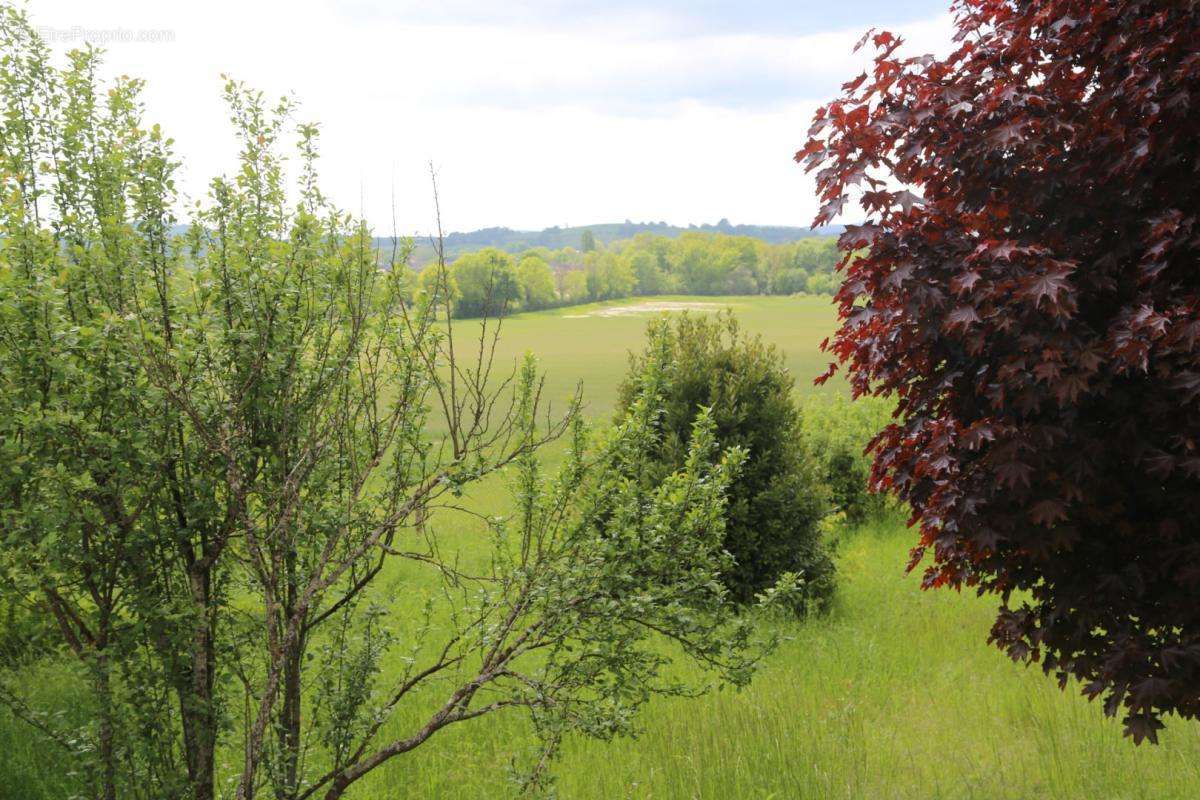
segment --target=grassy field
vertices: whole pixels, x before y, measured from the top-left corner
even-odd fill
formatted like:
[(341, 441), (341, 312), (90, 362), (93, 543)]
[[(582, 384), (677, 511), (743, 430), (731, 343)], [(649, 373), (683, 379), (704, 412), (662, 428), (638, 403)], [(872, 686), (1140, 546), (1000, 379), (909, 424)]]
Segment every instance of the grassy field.
[[(644, 719), (645, 731), (637, 740), (612, 743), (572, 741), (556, 769), (562, 798), (697, 798), (762, 800), (766, 798), (943, 798), (1092, 800), (1194, 798), (1200, 785), (1200, 731), (1181, 723), (1169, 726), (1161, 746), (1134, 748), (1096, 705), (1060, 691), (1036, 672), (1017, 667), (983, 642), (991, 620), (988, 602), (951, 593), (923, 593), (901, 569), (909, 542), (901, 525), (892, 522), (853, 533), (841, 546), (842, 583), (837, 607), (828, 618), (787, 627), (788, 640), (747, 691), (653, 704)], [(488, 798), (504, 795), (506, 756), (526, 733), (518, 719), (500, 724), (453, 731), (411, 761), (382, 770), (362, 796), (372, 798)]]
[[(839, 544), (840, 586), (836, 606), (828, 617), (803, 623), (779, 623), (786, 642), (747, 690), (651, 704), (643, 719), (645, 731), (634, 741), (569, 741), (556, 769), (560, 797), (605, 800), (620, 798), (745, 798), (1055, 798), (1059, 800), (1192, 798), (1200, 796), (1200, 726), (1175, 722), (1163, 733), (1161, 746), (1135, 748), (1098, 706), (1009, 661), (985, 643), (993, 602), (950, 592), (925, 593), (902, 569), (912, 536), (899, 522), (881, 522), (862, 530), (841, 533)], [(592, 417), (608, 417), (629, 350), (638, 347), (649, 311), (628, 312), (635, 300), (518, 316), (506, 322), (502, 358), (534, 350), (549, 374), (550, 397), (564, 397), (582, 380)], [(352, 796), (363, 799), (503, 797), (508, 793), (508, 760), (530, 741), (526, 721), (514, 715), (467, 723), (373, 773)], [(826, 362), (816, 347), (833, 325), (828, 298), (737, 298), (669, 298), (731, 306), (749, 331), (762, 334), (785, 349), (801, 395), (813, 392), (810, 379)], [(0, 798), (64, 798), (72, 779), (18, 724), (0, 713)], [(401, 619), (424, 603), (426, 583), (415, 567), (397, 565), (383, 587), (394, 614)], [(384, 735), (402, 736), (421, 720), (428, 696), (390, 724)], [(498, 508), (506, 500), (503, 482), (488, 482), (470, 500), (479, 507)], [(447, 546), (469, 552), (479, 531), (463, 524), (446, 531)], [(70, 705), (55, 689), (55, 666), (29, 679), (29, 687)]]
[[(701, 312), (730, 308), (748, 332), (760, 334), (783, 350), (800, 393), (815, 391), (811, 380), (824, 369), (829, 359), (819, 351), (819, 343), (832, 331), (836, 314), (829, 297), (734, 297), (657, 297), (569, 307), (543, 312), (517, 315), (505, 321), (497, 358), (510, 361), (529, 349), (536, 354), (547, 374), (548, 397), (558, 400), (565, 399), (581, 382), (589, 416), (608, 418), (615, 400), (617, 386), (626, 371), (629, 351), (641, 348), (646, 323), (661, 306), (687, 306)], [(477, 329), (472, 321), (457, 322), (462, 335), (468, 337)]]

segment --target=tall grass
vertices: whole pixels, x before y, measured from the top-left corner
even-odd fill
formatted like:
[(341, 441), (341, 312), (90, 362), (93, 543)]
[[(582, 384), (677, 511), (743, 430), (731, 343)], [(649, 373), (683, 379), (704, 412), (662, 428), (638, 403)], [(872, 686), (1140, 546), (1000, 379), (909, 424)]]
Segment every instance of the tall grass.
[(563, 760), (561, 784), (565, 797), (726, 798), (1079, 798), (1192, 798), (1200, 791), (1200, 729), (1182, 722), (1169, 726), (1162, 746), (1136, 748), (1121, 736), (1119, 725), (1070, 690), (1065, 694), (1034, 670), (1021, 669), (984, 644), (993, 606), (989, 600), (946, 592), (924, 593), (902, 567), (912, 537), (897, 520), (873, 523), (842, 542), (839, 602), (830, 617), (785, 628), (791, 638), (746, 692), (713, 696), (693, 703), (663, 703), (655, 708), (643, 738), (605, 748), (577, 742)]
[[(1070, 690), (1064, 694), (1035, 670), (1020, 668), (984, 644), (993, 606), (989, 600), (947, 592), (922, 592), (902, 568), (912, 535), (896, 520), (876, 522), (842, 538), (839, 559), (842, 577), (837, 604), (829, 616), (800, 624), (776, 621), (788, 639), (751, 686), (741, 693), (717, 692), (698, 700), (673, 700), (653, 703), (639, 738), (612, 743), (569, 740), (555, 769), (561, 798), (616, 798), (942, 798), (1096, 800), (1195, 798), (1200, 790), (1200, 727), (1180, 722), (1169, 724), (1161, 745), (1134, 747), (1099, 709)], [(492, 798), (508, 792), (507, 761), (530, 741), (525, 721), (516, 715), (447, 731), (429, 745), (375, 773), (353, 796), (361, 798)], [(54, 753), (39, 748), (24, 729), (0, 715), (0, 797), (33, 800), (66, 798), (72, 782)], [(34, 682), (52, 692), (54, 673), (48, 670)], [(394, 734), (415, 720), (398, 720)]]
[[(997, 800), (1168, 800), (1200, 797), (1200, 725), (1170, 723), (1159, 746), (1135, 747), (1120, 735), (1120, 727), (1072, 690), (1061, 692), (1035, 669), (1022, 669), (985, 644), (995, 601), (945, 591), (924, 593), (903, 569), (913, 536), (898, 519), (884, 519), (840, 535), (838, 597), (830, 615), (802, 623), (769, 620), (787, 639), (749, 688), (739, 693), (715, 692), (697, 700), (665, 700), (652, 703), (639, 738), (608, 743), (577, 739), (568, 741), (555, 768), (560, 797), (593, 800), (632, 798), (751, 800), (807, 798), (929, 798)], [(370, 775), (351, 796), (365, 800), (502, 797), (509, 793), (508, 760), (532, 744), (526, 720), (515, 714), (464, 723)], [(638, 345), (646, 317), (563, 318), (561, 311), (519, 316), (506, 323), (505, 352), (539, 351), (554, 380), (551, 390), (567, 393), (577, 377), (585, 379), (597, 418), (609, 416), (614, 387), (625, 367), (624, 350)], [(0, 707), (0, 797), (4, 800), (64, 800), (78, 787), (66, 760)], [(833, 318), (827, 306), (784, 298), (736, 298), (745, 328), (782, 342), (804, 393), (820, 359), (813, 346)], [(418, 566), (402, 564), (388, 572), (379, 593), (397, 619), (417, 616), (431, 584)], [(69, 691), (68, 666), (49, 664), (22, 677), (23, 688), (66, 715), (86, 719), (86, 708)], [(468, 561), (482, 530), (467, 517), (446, 521), (444, 547), (462, 552)], [(428, 692), (381, 733), (396, 737), (411, 732), (438, 697)], [(487, 482), (469, 501), (478, 508), (501, 508), (507, 497), (503, 480)], [(400, 647), (387, 668), (399, 670)]]

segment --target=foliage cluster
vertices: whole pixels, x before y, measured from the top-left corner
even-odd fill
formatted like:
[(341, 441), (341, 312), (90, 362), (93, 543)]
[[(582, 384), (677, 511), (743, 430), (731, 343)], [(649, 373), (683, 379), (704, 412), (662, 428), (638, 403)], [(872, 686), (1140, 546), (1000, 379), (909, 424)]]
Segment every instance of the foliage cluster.
[[(417, 241), (410, 262), (421, 267), (438, 258), (439, 252), (449, 261), (466, 253), (493, 247), (515, 254), (534, 249), (558, 250), (565, 248), (582, 249), (584, 236), (590, 232), (597, 245), (607, 245), (631, 239), (640, 234), (674, 238), (687, 233), (714, 233), (749, 237), (771, 244), (794, 242), (814, 236), (835, 236), (843, 230), (841, 224), (819, 228), (735, 224), (724, 218), (715, 224), (676, 226), (661, 221), (606, 223), (570, 227), (555, 226), (538, 231), (525, 231), (499, 227), (493, 227), (464, 232), (450, 232), (436, 242)], [(384, 249), (391, 247), (390, 239), (376, 238), (375, 245)]]
[(627, 414), (637, 398), (638, 377), (649, 364), (664, 364), (664, 407), (658, 425), (662, 431), (638, 480), (654, 485), (686, 462), (697, 418), (711, 417), (718, 443), (743, 450), (750, 455), (730, 486), (723, 546), (733, 558), (733, 566), (720, 576), (735, 600), (747, 604), (782, 580), (796, 584), (795, 607), (797, 611), (820, 610), (834, 593), (834, 564), (817, 526), (827, 509), (817, 463), (805, 445), (799, 409), (792, 395), (793, 382), (776, 347), (742, 333), (734, 317), (727, 312), (716, 316), (684, 314), (661, 316), (648, 324), (646, 350), (631, 357), (630, 375), (619, 389), (618, 416)]
[(892, 405), (883, 399), (866, 397), (853, 402), (841, 395), (811, 397), (802, 405), (802, 433), (809, 450), (818, 461), (821, 479), (827, 490), (831, 507), (851, 525), (859, 525), (884, 513), (889, 505), (888, 495), (870, 491), (872, 461), (868, 447), (875, 435), (889, 423)]
[(1002, 600), (990, 639), (1019, 661), (1036, 661), (1064, 687), (1073, 679), (1110, 714), (1123, 713), (1128, 735), (1154, 740), (1164, 714), (1200, 718), (1200, 526), (1200, 271), (1200, 135), (1200, 8), (1196, 3), (961, 0), (955, 4), (958, 46), (947, 58), (900, 56), (901, 41), (886, 31), (869, 37), (878, 51), (871, 70), (846, 84), (842, 96), (819, 110), (799, 160), (816, 173), (823, 206), (816, 222), (829, 221), (857, 199), (868, 219), (841, 236), (842, 249), (866, 254), (849, 265), (838, 298), (843, 324), (829, 348), (847, 369), (856, 395), (893, 395), (899, 415), (874, 444), (874, 479), (909, 503), (922, 532), (912, 565), (929, 555), (925, 585), (973, 586)]

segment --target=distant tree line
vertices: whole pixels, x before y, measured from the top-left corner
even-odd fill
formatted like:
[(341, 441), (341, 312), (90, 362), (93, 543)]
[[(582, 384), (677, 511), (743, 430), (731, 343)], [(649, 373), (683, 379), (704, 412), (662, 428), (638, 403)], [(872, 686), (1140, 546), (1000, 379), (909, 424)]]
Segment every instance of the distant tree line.
[[(662, 221), (607, 223), (568, 227), (556, 226), (539, 231), (517, 230), (501, 227), (494, 227), (446, 234), (439, 246), (445, 256), (452, 260), (461, 255), (492, 246), (513, 253), (540, 247), (555, 249), (580, 246), (583, 237), (590, 234), (599, 243), (610, 244), (631, 239), (642, 233), (673, 238), (692, 232), (747, 236), (772, 244), (788, 243), (815, 236), (840, 234), (845, 228), (840, 225), (826, 225), (818, 228), (739, 224), (723, 219), (714, 224), (678, 226)], [(430, 241), (417, 237), (411, 263), (421, 267), (436, 259), (438, 248)], [(375, 244), (379, 249), (391, 249), (391, 238), (376, 238)]]
[(637, 296), (676, 294), (705, 295), (787, 295), (799, 293), (832, 295), (838, 282), (834, 271), (838, 260), (836, 237), (813, 237), (790, 243), (769, 244), (753, 237), (691, 231), (675, 238), (645, 233), (605, 246), (593, 236), (582, 237), (579, 250), (568, 246), (557, 250), (540, 247), (513, 254), (491, 247), (462, 255), (448, 264), (447, 276), (441, 277), (437, 261), (425, 266), (413, 288), (431, 292), (442, 289), (450, 293), (456, 317), (469, 317), (519, 310), (534, 310)]

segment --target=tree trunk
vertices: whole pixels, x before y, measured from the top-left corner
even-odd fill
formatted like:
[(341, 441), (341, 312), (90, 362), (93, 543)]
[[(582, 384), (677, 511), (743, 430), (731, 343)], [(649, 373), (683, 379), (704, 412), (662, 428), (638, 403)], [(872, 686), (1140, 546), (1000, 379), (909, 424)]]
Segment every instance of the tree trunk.
[(100, 705), (99, 718), (98, 751), (101, 768), (101, 797), (105, 800), (116, 800), (116, 768), (114, 718), (114, 711), (111, 691), (110, 666), (104, 643), (100, 643), (95, 659), (96, 681), (96, 688)]
[(303, 641), (299, 641), (285, 657), (283, 669), (283, 699), (280, 718), (278, 722), (282, 764), (281, 784), (275, 788), (278, 800), (294, 800), (298, 793), (300, 772), (300, 752), (302, 665)]
[(181, 682), (179, 689), (187, 767), (194, 800), (215, 800), (215, 779), (216, 717), (214, 701), (215, 644), (214, 615), (211, 606), (211, 573), (208, 568), (199, 565), (189, 571), (190, 590), (196, 617), (193, 624), (189, 649), (190, 666), (188, 680)]

